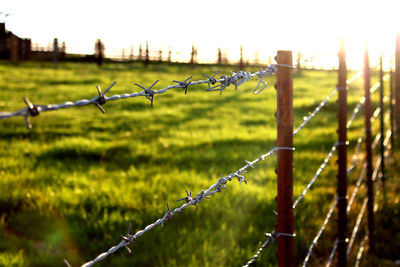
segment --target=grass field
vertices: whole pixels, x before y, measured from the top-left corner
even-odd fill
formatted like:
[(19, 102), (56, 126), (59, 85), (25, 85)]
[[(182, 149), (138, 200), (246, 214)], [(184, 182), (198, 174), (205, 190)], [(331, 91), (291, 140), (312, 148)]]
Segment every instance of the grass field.
[[(111, 101), (104, 105), (104, 116), (94, 105), (43, 113), (31, 120), (34, 129), (28, 130), (22, 117), (0, 120), (0, 266), (61, 266), (64, 257), (74, 266), (84, 263), (121, 241), (120, 235), (126, 233), (128, 221), (135, 232), (164, 215), (168, 202), (172, 209), (180, 205), (176, 200), (185, 196), (186, 189), (196, 194), (216, 182), (221, 175), (227, 175), (243, 166), (245, 160), (253, 160), (273, 147), (276, 136), (276, 93), (272, 76), (268, 88), (258, 95), (251, 94), (256, 81), (244, 85), (237, 91), (230, 87), (221, 94), (203, 91), (204, 86), (191, 87), (186, 95), (179, 89), (155, 96), (153, 109), (144, 97), (118, 101)], [(201, 203), (197, 212), (191, 207), (167, 222), (164, 228), (158, 227), (142, 236), (132, 246), (133, 256), (122, 250), (104, 260), (97, 266), (238, 266), (247, 262), (265, 238), (263, 234), (274, 229), (276, 221), (274, 213), (276, 191), (275, 158), (269, 158), (247, 173), (247, 185), (232, 181), (223, 192)], [(11, 111), (24, 107), (22, 97), (27, 95), (34, 104), (54, 104), (97, 96), (96, 85), (106, 88), (112, 81), (118, 81), (108, 95), (141, 91), (134, 83), (150, 86), (155, 80), (160, 79), (157, 89), (192, 75), (194, 80), (202, 79), (201, 74), (214, 74), (216, 67), (202, 66), (192, 69), (185, 65), (152, 65), (147, 69), (138, 64), (106, 64), (101, 70), (92, 64), (62, 63), (56, 69), (50, 64), (0, 62), (0, 111)], [(320, 165), (336, 139), (336, 95), (326, 107), (294, 139), (296, 150), (294, 156), (295, 196), (299, 195)], [(295, 211), (296, 260), (299, 264), (305, 256), (307, 248), (316, 234), (334, 198), (336, 177), (335, 155), (321, 176)], [(332, 71), (304, 71), (295, 74), (294, 91), (295, 127), (331, 92), (337, 83), (337, 74)], [(311, 263), (316, 266), (326, 260), (334, 240), (335, 222), (334, 217), (313, 252)], [(363, 118), (360, 114), (349, 131), (349, 160), (363, 125)], [(348, 99), (350, 113), (363, 94), (362, 82), (359, 78), (350, 89)], [(262, 254), (259, 266), (276, 266), (275, 249), (273, 245)], [(359, 167), (349, 178), (349, 183), (354, 184), (359, 172)], [(359, 196), (354, 213), (356, 215), (363, 200)], [(378, 95), (375, 93), (373, 107), (377, 106)], [(221, 71), (228, 74), (230, 69), (226, 68)], [(378, 79), (375, 74), (372, 84)]]

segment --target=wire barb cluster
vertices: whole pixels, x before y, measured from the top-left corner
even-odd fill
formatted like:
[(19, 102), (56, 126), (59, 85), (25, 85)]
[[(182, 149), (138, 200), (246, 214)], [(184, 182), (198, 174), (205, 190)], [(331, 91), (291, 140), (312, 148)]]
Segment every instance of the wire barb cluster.
[[(172, 80), (175, 84), (158, 90), (152, 89), (158, 82), (158, 80), (148, 87), (143, 86), (137, 83), (134, 84), (144, 90), (138, 93), (127, 93), (120, 95), (115, 95), (108, 97), (106, 95), (109, 91), (117, 82), (113, 82), (103, 93), (98, 85), (96, 88), (98, 96), (88, 99), (82, 99), (74, 102), (68, 101), (61, 104), (39, 105), (33, 104), (28, 98), (24, 98), (27, 107), (21, 109), (13, 112), (0, 112), (0, 119), (5, 119), (18, 116), (24, 116), (28, 127), (29, 128), (33, 127), (27, 118), (37, 116), (42, 112), (58, 110), (68, 108), (93, 104), (103, 113), (105, 112), (103, 105), (112, 100), (119, 100), (142, 96), (149, 100), (152, 107), (154, 104), (154, 96), (158, 94), (162, 94), (172, 89), (184, 89), (185, 95), (187, 92), (189, 87), (195, 85), (208, 84), (208, 88), (204, 91), (219, 91), (221, 95), (223, 91), (230, 85), (234, 85), (236, 90), (241, 85), (249, 81), (254, 78), (258, 78), (258, 82), (253, 92), (254, 94), (258, 94), (264, 90), (267, 86), (267, 84), (264, 80), (265, 77), (273, 75), (278, 72), (276, 65), (270, 65), (265, 68), (253, 73), (245, 71), (231, 72), (230, 76), (221, 75), (219, 79), (214, 77), (220, 72), (216, 72), (213, 76), (202, 75), (208, 79), (205, 80), (189, 81), (193, 77), (191, 76), (183, 81)], [(259, 88), (262, 83), (263, 87)]]

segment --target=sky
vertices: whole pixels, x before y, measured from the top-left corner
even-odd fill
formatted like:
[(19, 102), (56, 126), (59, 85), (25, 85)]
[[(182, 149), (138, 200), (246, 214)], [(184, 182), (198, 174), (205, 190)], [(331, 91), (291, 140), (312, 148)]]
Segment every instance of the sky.
[(268, 0), (260, 1), (213, 0), (191, 1), (172, 0), (164, 1), (148, 0), (144, 1), (100, 0), (71, 0), (67, 1), (47, 0), (3, 0), (0, 9), (0, 20), (5, 21), (7, 29), (21, 37), (31, 38), (33, 43), (39, 43), (45, 46), (52, 42), (53, 38), (58, 38), (59, 42), (65, 42), (69, 52), (93, 53), (95, 40), (99, 38), (104, 42), (107, 55), (121, 54), (123, 47), (128, 55), (131, 45), (136, 49), (148, 41), (151, 50), (167, 49), (170, 45), (173, 50), (189, 54), (193, 43), (198, 49), (199, 61), (216, 60), (218, 46), (227, 50), (229, 60), (234, 61), (239, 59), (240, 44), (244, 46), (244, 52), (252, 58), (258, 50), (261, 61), (275, 55), (277, 50), (286, 50), (301, 51), (306, 58), (314, 57), (314, 65), (335, 65), (337, 61), (336, 57), (340, 38), (345, 38), (347, 48), (348, 64), (354, 68), (362, 66), (362, 54), (367, 41), (371, 52), (371, 61), (374, 65), (381, 49), (387, 61), (394, 50), (396, 33), (400, 24), (400, 18), (396, 14), (400, 9), (400, 1), (394, 0), (365, 1), (353, 0), (310, 0), (296, 1), (288, 0), (272, 1)]

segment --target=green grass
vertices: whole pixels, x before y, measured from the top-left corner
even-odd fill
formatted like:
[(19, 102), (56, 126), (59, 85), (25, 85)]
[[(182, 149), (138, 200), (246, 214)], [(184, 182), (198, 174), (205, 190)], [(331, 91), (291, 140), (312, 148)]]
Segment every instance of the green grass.
[[(185, 188), (196, 194), (214, 184), (220, 176), (229, 174), (243, 166), (245, 160), (252, 160), (273, 147), (276, 136), (276, 93), (272, 76), (268, 88), (258, 95), (251, 94), (256, 81), (244, 85), (237, 91), (230, 87), (221, 94), (202, 91), (204, 86), (190, 87), (187, 96), (179, 89), (154, 97), (154, 108), (144, 97), (108, 102), (104, 107), (106, 111), (104, 115), (94, 106), (78, 107), (51, 112), (45, 112), (32, 119), (33, 129), (27, 130), (22, 117), (0, 120), (0, 265), (60, 266), (64, 257), (74, 266), (89, 260), (121, 241), (129, 221), (134, 232), (139, 230), (165, 214), (167, 202), (173, 208), (177, 207), (176, 199), (185, 196)], [(223, 192), (201, 203), (197, 212), (194, 207), (190, 207), (166, 223), (164, 228), (158, 227), (142, 236), (132, 246), (133, 256), (122, 250), (102, 261), (99, 266), (135, 265), (142, 266), (238, 266), (247, 262), (264, 239), (263, 233), (273, 231), (276, 221), (274, 213), (276, 192), (275, 157), (266, 160), (247, 173), (248, 185), (231, 182)], [(97, 96), (96, 85), (106, 88), (113, 80), (118, 81), (108, 95), (127, 93), (141, 90), (133, 83), (149, 86), (159, 78), (157, 89), (192, 75), (195, 80), (202, 79), (202, 74), (213, 74), (217, 67), (203, 66), (192, 69), (184, 65), (152, 65), (147, 69), (137, 64), (106, 64), (101, 70), (93, 64), (62, 63), (56, 69), (50, 64), (0, 62), (0, 111), (11, 111), (24, 107), (22, 97), (27, 95), (34, 104), (54, 104)], [(296, 150), (294, 156), (295, 196), (299, 195), (320, 165), (336, 139), (336, 95), (328, 105), (294, 139)], [(327, 168), (295, 211), (296, 237), (296, 263), (301, 262), (334, 197), (336, 176), (334, 156)], [(337, 83), (337, 73), (330, 71), (304, 71), (295, 75), (294, 86), (295, 127), (330, 93)], [(317, 265), (326, 259), (334, 239), (335, 226), (333, 218), (327, 230), (314, 250), (311, 263)], [(363, 94), (362, 81), (358, 80), (350, 89), (348, 99), (350, 113)], [(355, 141), (364, 126), (361, 114), (349, 131), (350, 159)], [(265, 251), (259, 260), (261, 266), (276, 266), (275, 253), (276, 249), (273, 245)], [(354, 183), (359, 167), (349, 179)], [(375, 94), (373, 98), (375, 107), (379, 95)], [(223, 67), (222, 72), (229, 73), (230, 69)], [(362, 200), (356, 202), (358, 209)]]

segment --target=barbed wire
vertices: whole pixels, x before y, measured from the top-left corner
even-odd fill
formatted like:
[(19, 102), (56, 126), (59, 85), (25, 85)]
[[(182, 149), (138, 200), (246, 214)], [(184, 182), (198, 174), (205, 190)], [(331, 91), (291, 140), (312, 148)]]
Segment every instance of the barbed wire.
[[(362, 96), (359, 102), (353, 110), (352, 114), (351, 114), (350, 118), (347, 123), (346, 127), (347, 129), (351, 126), (355, 119), (357, 114), (360, 112), (361, 108), (361, 107), (365, 102), (365, 96)], [(377, 82), (371, 87), (370, 92), (373, 93), (380, 87), (380, 82)], [(383, 77), (384, 81), (388, 80), (390, 77), (390, 75), (388, 74)]]
[(360, 261), (362, 257), (363, 253), (365, 249), (366, 242), (368, 238), (368, 236), (366, 233), (360, 245), (358, 252), (356, 256), (356, 261), (354, 266), (357, 267), (359, 267)]
[(361, 208), (359, 214), (358, 214), (356, 222), (353, 228), (351, 236), (348, 245), (346, 254), (349, 255), (351, 251), (351, 249), (353, 245), (362, 220), (367, 205), (368, 199), (369, 198), (365, 197)]
[(128, 93), (120, 95), (115, 95), (108, 97), (106, 95), (117, 82), (113, 82), (103, 93), (98, 85), (97, 90), (98, 96), (88, 99), (77, 100), (74, 102), (69, 101), (59, 104), (41, 105), (33, 104), (26, 96), (23, 99), (27, 107), (21, 109), (13, 112), (0, 112), (0, 119), (7, 119), (13, 117), (20, 116), (24, 116), (28, 128), (32, 128), (28, 118), (37, 116), (42, 112), (58, 110), (79, 106), (89, 105), (93, 104), (100, 109), (100, 111), (104, 113), (105, 111), (102, 107), (106, 102), (125, 99), (142, 96), (150, 100), (151, 106), (153, 106), (154, 96), (160, 94), (166, 93), (168, 90), (175, 89), (184, 89), (186, 94), (189, 87), (195, 85), (208, 84), (208, 88), (204, 91), (219, 91), (220, 95), (229, 85), (234, 85), (236, 90), (241, 85), (255, 77), (258, 77), (258, 82), (253, 91), (254, 94), (260, 94), (267, 86), (267, 82), (263, 81), (265, 77), (270, 76), (276, 73), (278, 64), (270, 65), (265, 68), (253, 73), (245, 71), (231, 72), (230, 76), (221, 75), (219, 79), (214, 77), (220, 72), (218, 70), (213, 76), (202, 75), (208, 79), (193, 81), (188, 81), (193, 77), (191, 76), (183, 81), (172, 80), (176, 84), (157, 90), (153, 90), (153, 87), (157, 84), (159, 80), (156, 80), (149, 88), (136, 83), (135, 85), (144, 90), (140, 92)]
[[(337, 142), (332, 147), (327, 156), (311, 180), (307, 185), (300, 196), (296, 200), (293, 205), (293, 209), (297, 207), (298, 203), (304, 198), (307, 192), (311, 187), (324, 169), (332, 156), (336, 148)], [(305, 118), (303, 122), (299, 125), (293, 133), (294, 137), (299, 131), (303, 129), (308, 122), (315, 116), (336, 92), (339, 88), (335, 88), (313, 111), (309, 116)], [(365, 133), (363, 130), (360, 136), (357, 140), (355, 152), (352, 159), (351, 166), (347, 170), (347, 175), (349, 175), (353, 170), (358, 160), (358, 156)], [(347, 208), (347, 212), (350, 212), (351, 206), (362, 183), (363, 176), (366, 169), (366, 165), (363, 166), (362, 172), (357, 181), (357, 183), (355, 188), (350, 199), (351, 203)], [(346, 129), (350, 127), (356, 116), (359, 113), (361, 106), (365, 101), (365, 97), (362, 97), (359, 103), (353, 111), (351, 117), (346, 126)], [(268, 244), (266, 246), (262, 245), (254, 256), (250, 260), (245, 266), (248, 266), (256, 261), (261, 252), (274, 240), (269, 237), (264, 243)], [(363, 71), (360, 71), (350, 79), (346, 81), (346, 84), (349, 85), (363, 75)], [(373, 94), (379, 87), (381, 82), (377, 82), (370, 90)], [(379, 114), (380, 108), (378, 107), (374, 112), (372, 118), (371, 116), (372, 122)], [(330, 256), (331, 260), (328, 262), (327, 266), (329, 266), (331, 261), (336, 251), (332, 251)], [(386, 81), (390, 76), (386, 75), (384, 78)], [(337, 239), (335, 243), (337, 247)], [(334, 250), (337, 248), (334, 245)]]
[(311, 180), (307, 185), (301, 194), (296, 200), (293, 205), (293, 209), (295, 209), (298, 204), (305, 196), (308, 190), (309, 190), (316, 180), (320, 175), (327, 165), (334, 152), (336, 151), (337, 143), (335, 143), (332, 147), (325, 159), (324, 158), (323, 162), (318, 169)]
[(322, 225), (314, 239), (311, 244), (309, 248), (306, 256), (303, 262), (302, 267), (304, 267), (308, 264), (312, 251), (318, 240), (322, 234), (326, 226), (330, 219), (337, 204), (338, 197), (336, 196), (332, 205), (328, 212)]
[(244, 267), (248, 267), (255, 263), (257, 260), (262, 251), (270, 245), (278, 236), (278, 234), (276, 230), (275, 230), (271, 233), (266, 233), (265, 235), (269, 236), (268, 237), (267, 239), (257, 251), (255, 255), (244, 265)]
[[(334, 88), (336, 89), (332, 90), (330, 94), (311, 112), (309, 116), (305, 117), (304, 116), (304, 121), (299, 125), (293, 133), (293, 136), (295, 136), (299, 131), (303, 129), (308, 122), (325, 106), (333, 95), (335, 95), (338, 90), (340, 90), (340, 88)], [(360, 71), (350, 79), (346, 81), (346, 84), (349, 85), (363, 75), (363, 71)]]
[(142, 230), (139, 231), (132, 235), (128, 232), (125, 236), (122, 236), (122, 241), (117, 245), (112, 247), (107, 251), (99, 255), (94, 259), (82, 265), (82, 267), (88, 267), (93, 265), (93, 264), (102, 260), (119, 249), (123, 247), (129, 249), (128, 246), (134, 242), (140, 236), (154, 228), (155, 226), (159, 225), (163, 226), (166, 221), (172, 218), (172, 216), (182, 211), (186, 208), (190, 206), (196, 206), (196, 211), (199, 203), (205, 199), (209, 199), (209, 197), (214, 195), (214, 194), (222, 191), (222, 189), (226, 187), (226, 184), (234, 178), (238, 179), (239, 183), (243, 182), (247, 184), (247, 182), (242, 173), (246, 173), (248, 168), (254, 168), (254, 165), (270, 156), (274, 155), (277, 151), (282, 150), (294, 150), (294, 148), (288, 147), (275, 147), (266, 153), (261, 155), (256, 159), (252, 161), (245, 161), (247, 164), (235, 172), (228, 175), (219, 179), (216, 183), (212, 185), (206, 190), (202, 190), (197, 196), (193, 197), (191, 191), (186, 190), (186, 196), (176, 201), (185, 201), (186, 203), (179, 207), (174, 210), (171, 210), (169, 204), (167, 204), (167, 211), (164, 216), (160, 218), (153, 223), (148, 225)]

